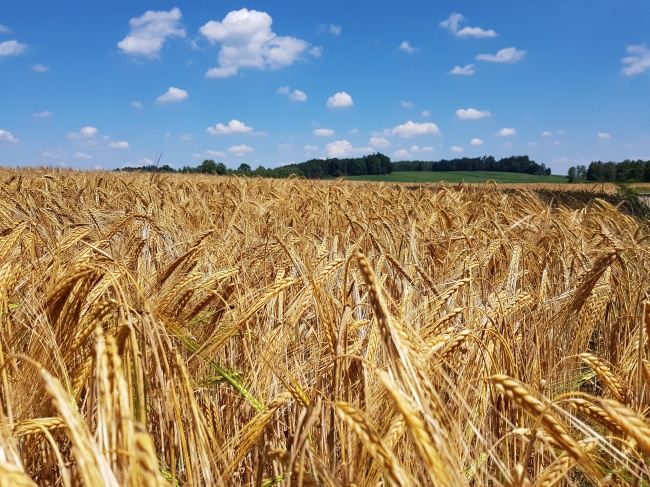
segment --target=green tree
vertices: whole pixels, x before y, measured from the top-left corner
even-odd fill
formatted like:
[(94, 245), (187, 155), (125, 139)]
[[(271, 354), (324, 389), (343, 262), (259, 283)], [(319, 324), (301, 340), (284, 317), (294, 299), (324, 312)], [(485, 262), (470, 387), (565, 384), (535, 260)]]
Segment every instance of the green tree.
[(237, 171), (239, 172), (243, 172), (248, 173), (246, 172), (251, 172), (251, 167), (250, 165), (246, 163), (241, 163)]
[(568, 182), (569, 183), (575, 183), (576, 181), (576, 168), (574, 167), (570, 167), (568, 171), (568, 176), (567, 174)]

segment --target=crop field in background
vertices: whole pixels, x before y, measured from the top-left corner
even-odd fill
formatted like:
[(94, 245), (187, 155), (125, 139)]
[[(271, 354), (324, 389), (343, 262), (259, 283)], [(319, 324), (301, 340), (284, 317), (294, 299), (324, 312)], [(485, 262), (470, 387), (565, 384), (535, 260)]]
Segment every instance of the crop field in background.
[(517, 173), (501, 172), (459, 171), (436, 172), (434, 171), (414, 171), (412, 172), (394, 172), (390, 174), (378, 175), (349, 176), (344, 179), (348, 180), (365, 181), (378, 181), (412, 183), (439, 182), (445, 181), (452, 183), (464, 182), (471, 183), (484, 183), (492, 180), (498, 183), (550, 183), (563, 184), (567, 182), (567, 177), (557, 175), (541, 176)]
[(522, 189), (494, 184), (417, 185), (69, 171), (5, 170), (0, 171), (0, 485), (259, 486), (456, 486), (647, 485), (650, 474), (650, 363), (648, 359), (650, 262), (647, 225), (605, 194), (559, 192), (556, 186)]

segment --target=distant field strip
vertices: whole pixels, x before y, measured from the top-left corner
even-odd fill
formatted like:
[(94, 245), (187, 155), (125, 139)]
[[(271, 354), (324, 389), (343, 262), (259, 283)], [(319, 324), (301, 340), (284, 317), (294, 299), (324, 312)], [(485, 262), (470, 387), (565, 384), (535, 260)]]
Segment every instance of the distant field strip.
[(493, 180), (498, 183), (567, 183), (567, 178), (563, 176), (535, 176), (526, 174), (502, 172), (487, 172), (471, 171), (449, 172), (416, 171), (412, 172), (396, 172), (384, 175), (349, 176), (345, 179), (352, 180), (378, 181), (412, 183), (437, 182), (445, 181), (452, 182), (484, 183), (488, 181)]

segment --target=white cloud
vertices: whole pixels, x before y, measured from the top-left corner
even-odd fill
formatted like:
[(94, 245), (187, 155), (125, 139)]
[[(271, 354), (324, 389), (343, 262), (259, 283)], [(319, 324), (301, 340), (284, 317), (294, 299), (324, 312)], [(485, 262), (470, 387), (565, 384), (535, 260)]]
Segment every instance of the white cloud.
[(429, 110), (422, 110), (422, 113), (419, 115), (422, 115), (423, 117), (427, 117), (432, 114), (431, 113)]
[(330, 129), (320, 128), (322, 129), (316, 129), (313, 131), (313, 135), (320, 136), (328, 137), (334, 135), (334, 130)]
[(158, 97), (157, 100), (158, 103), (166, 103), (179, 102), (184, 100), (188, 98), (188, 92), (182, 89), (174, 87), (170, 87), (166, 93)]
[(319, 46), (314, 46), (308, 51), (310, 55), (311, 55), (316, 58), (319, 58), (322, 54), (323, 48)]
[(409, 108), (414, 106), (413, 102), (409, 101), (401, 101), (401, 107), (404, 108)]
[(496, 135), (499, 136), (503, 137), (508, 136), (513, 136), (517, 133), (515, 129), (513, 128), (503, 128), (498, 131)]
[(359, 134), (359, 130), (355, 128), (354, 128), (349, 131), (350, 136), (351, 135), (355, 135)]
[(354, 105), (353, 101), (350, 95), (345, 92), (338, 92), (329, 98), (326, 106), (331, 109), (346, 108), (350, 107)]
[(15, 40), (10, 40), (12, 41), (7, 41), (0, 43), (0, 56), (11, 56), (20, 54), (27, 48), (27, 44), (22, 44)]
[(340, 25), (332, 24), (319, 24), (318, 27), (317, 32), (320, 33), (326, 33), (338, 36), (340, 35), (342, 31), (342, 27)]
[(239, 157), (243, 156), (246, 153), (252, 152), (255, 150), (254, 149), (246, 145), (242, 144), (243, 145), (233, 146), (228, 149), (228, 153), (229, 152)]
[(464, 15), (457, 13), (452, 13), (448, 19), (439, 23), (439, 25), (446, 28), (456, 36), (461, 37), (475, 37), (479, 38), (484, 37), (496, 37), (497, 33), (493, 30), (486, 30), (479, 27), (467, 27), (459, 28), (459, 23), (465, 19)]
[(80, 128), (79, 132), (72, 132), (67, 134), (67, 137), (71, 139), (88, 139), (93, 137), (97, 135), (98, 131), (95, 127), (89, 126)]
[(20, 142), (15, 138), (12, 133), (4, 130), (0, 130), (0, 142), (6, 142), (15, 143)]
[(460, 153), (464, 152), (464, 149), (462, 147), (456, 146), (455, 145), (451, 147), (451, 151), (456, 153)]
[(12, 32), (8, 27), (0, 24), (0, 33), (5, 34), (11, 34)]
[(293, 91), (295, 92), (288, 94), (289, 98), (293, 101), (298, 101), (303, 102), (307, 100), (307, 95), (303, 92), (297, 89)]
[(406, 150), (404, 149), (400, 149), (392, 154), (392, 158), (395, 159), (407, 159), (411, 158), (411, 154)]
[(215, 150), (207, 150), (206, 149), (205, 154), (211, 157), (225, 157), (226, 154), (224, 152)]
[(369, 153), (373, 151), (373, 149), (369, 147), (363, 148), (357, 148), (353, 147), (351, 143), (346, 140), (340, 140), (327, 144), (326, 148), (327, 157), (334, 158), (339, 158), (362, 154), (365, 153)]
[(475, 74), (474, 68), (474, 64), (468, 64), (464, 67), (456, 66), (450, 71), (450, 74), (457, 75), (462, 75), (467, 76)]
[(484, 143), (482, 139), (478, 138), (473, 138), (470, 140), (470, 144), (475, 146), (482, 145)]
[(46, 72), (50, 70), (49, 66), (45, 66), (45, 65), (38, 63), (40, 64), (35, 64), (31, 66), (31, 69), (35, 72), (41, 73)]
[(185, 38), (185, 31), (179, 21), (182, 15), (178, 8), (174, 8), (169, 11), (148, 11), (140, 17), (130, 19), (129, 24), (131, 29), (130, 34), (118, 43), (118, 47), (127, 54), (138, 56), (143, 56), (149, 58), (157, 58), (164, 44), (169, 37)]
[(401, 50), (408, 53), (412, 53), (416, 50), (410, 45), (409, 41), (404, 41), (400, 44), (399, 49)]
[(129, 146), (128, 142), (124, 141), (114, 141), (116, 142), (111, 142), (109, 143), (109, 147), (115, 149), (125, 149), (129, 148)]
[(428, 146), (422, 147), (420, 147), (416, 145), (412, 145), (409, 150), (411, 152), (417, 153), (422, 152), (432, 152), (436, 150), (432, 147)]
[(174, 136), (170, 133), (166, 133), (164, 136), (165, 139), (170, 139)]
[(226, 125), (218, 123), (213, 127), (211, 126), (207, 128), (206, 132), (215, 135), (225, 135), (235, 133), (246, 133), (251, 132), (254, 128), (246, 126), (243, 122), (233, 119)]
[(369, 145), (373, 147), (382, 148), (384, 148), (390, 146), (391, 144), (388, 140), (383, 137), (372, 137), (369, 141)]
[(65, 157), (66, 153), (67, 152), (59, 149), (51, 149), (53, 150), (48, 150), (44, 151), (41, 153), (41, 157), (51, 159), (59, 159), (63, 157)]
[(650, 68), (650, 51), (644, 43), (639, 45), (630, 45), (626, 46), (626, 50), (630, 56), (623, 58), (621, 62), (628, 65), (621, 70), (626, 75), (634, 75), (639, 74)]
[(49, 118), (53, 116), (53, 112), (49, 111), (42, 111), (44, 112), (35, 113), (33, 116), (36, 118)]
[(305, 145), (304, 148), (305, 151), (318, 151), (319, 149), (320, 148), (316, 145)]
[[(302, 53), (306, 51), (309, 45), (306, 41), (292, 37), (276, 35), (271, 29), (272, 19), (267, 13), (244, 8), (240, 10), (229, 12), (222, 21), (210, 21), (200, 28), (200, 32), (212, 45), (218, 42), (222, 45), (218, 55), (219, 66), (211, 69), (207, 72), (205, 76), (219, 78), (235, 76), (240, 68), (277, 69), (290, 65), (299, 58)], [(311, 52), (316, 57), (321, 52)]]
[(130, 103), (132, 107), (138, 108), (144, 108), (144, 105), (139, 101), (133, 101)]
[(599, 132), (597, 135), (599, 139), (605, 139), (603, 140), (611, 139), (611, 134), (607, 133)]
[(435, 123), (416, 123), (408, 120), (406, 123), (395, 127), (392, 129), (387, 129), (386, 132), (389, 135), (396, 135), (401, 137), (408, 138), (423, 135), (440, 135), (440, 131), (438, 127)]
[(526, 53), (526, 50), (518, 50), (513, 47), (500, 49), (496, 54), (480, 54), (476, 56), (477, 60), (493, 62), (504, 63), (515, 63), (523, 59)]
[(85, 159), (87, 160), (92, 159), (92, 156), (88, 154), (81, 152), (76, 152), (73, 156), (74, 158), (81, 159)]
[(180, 137), (181, 140), (185, 141), (189, 141), (193, 139), (193, 135), (189, 134), (181, 134)]
[(552, 133), (549, 131), (546, 131), (542, 132), (541, 136), (544, 137), (548, 137), (552, 136)]
[(278, 93), (283, 94), (287, 94), (289, 98), (293, 101), (298, 101), (303, 102), (307, 100), (307, 95), (302, 91), (297, 89), (291, 92), (289, 87), (285, 86), (278, 89)]
[(472, 108), (466, 109), (460, 109), (456, 111), (456, 116), (458, 119), (465, 120), (486, 118), (491, 116), (491, 112), (488, 110), (482, 111)]

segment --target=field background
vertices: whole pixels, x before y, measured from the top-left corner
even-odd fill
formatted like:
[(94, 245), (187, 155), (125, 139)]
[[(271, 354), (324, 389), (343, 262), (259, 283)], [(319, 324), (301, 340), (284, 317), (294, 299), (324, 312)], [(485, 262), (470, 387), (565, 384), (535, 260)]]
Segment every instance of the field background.
[(558, 175), (542, 176), (516, 173), (500, 172), (460, 171), (439, 172), (429, 171), (414, 171), (412, 172), (394, 172), (390, 174), (379, 175), (348, 176), (344, 179), (355, 181), (378, 181), (412, 183), (437, 182), (445, 181), (452, 183), (464, 182), (471, 183), (484, 183), (492, 180), (498, 183), (532, 183), (536, 184), (545, 183), (552, 183), (563, 184), (567, 182), (567, 177)]
[(95, 172), (2, 170), (0, 180), (0, 485), (300, 485), (319, 486), (436, 485), (453, 486), (648, 485), (650, 451), (648, 338), (650, 334), (648, 226), (612, 193), (570, 187), (478, 185), (416, 185)]

